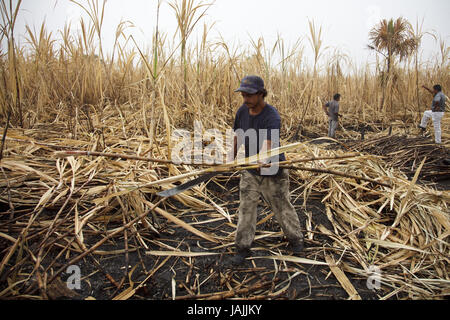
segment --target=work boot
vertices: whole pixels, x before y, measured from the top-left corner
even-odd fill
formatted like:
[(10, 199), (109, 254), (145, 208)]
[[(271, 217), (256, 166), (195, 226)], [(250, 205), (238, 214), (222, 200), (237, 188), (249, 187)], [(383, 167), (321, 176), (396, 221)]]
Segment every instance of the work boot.
[(302, 253), (303, 253), (304, 249), (304, 240), (302, 239), (298, 239), (300, 240), (291, 241), (289, 246), (291, 251), (292, 251), (294, 255), (298, 255)]
[(251, 254), (251, 253), (250, 249), (246, 248), (238, 248), (237, 251), (232, 259), (233, 266), (234, 265), (240, 265), (244, 263), (246, 258), (250, 256)]

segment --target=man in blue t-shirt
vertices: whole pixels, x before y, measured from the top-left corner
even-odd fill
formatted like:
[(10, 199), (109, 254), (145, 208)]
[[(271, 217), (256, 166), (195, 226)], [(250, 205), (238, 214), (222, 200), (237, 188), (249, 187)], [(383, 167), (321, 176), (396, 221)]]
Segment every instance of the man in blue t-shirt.
[[(268, 165), (258, 170), (242, 171), (240, 185), (240, 205), (238, 215), (238, 223), (236, 235), (236, 244), (237, 252), (232, 261), (236, 264), (241, 264), (250, 254), (250, 249), (255, 236), (257, 217), (257, 207), (260, 195), (268, 202), (290, 244), (292, 251), (297, 254), (303, 250), (303, 236), (300, 229), (300, 223), (295, 209), (290, 202), (289, 179), (289, 171), (285, 169), (280, 169), (276, 163), (286, 160), (285, 154), (266, 159), (260, 159), (259, 163)], [(242, 80), (241, 85), (236, 91), (241, 93), (244, 102), (237, 112), (233, 128), (235, 133), (234, 143), (231, 156), (235, 159), (240, 146), (244, 144), (246, 158), (263, 153), (272, 149), (279, 147), (280, 139), (281, 119), (277, 110), (265, 102), (267, 92), (264, 86), (264, 81), (258, 76), (247, 76)]]

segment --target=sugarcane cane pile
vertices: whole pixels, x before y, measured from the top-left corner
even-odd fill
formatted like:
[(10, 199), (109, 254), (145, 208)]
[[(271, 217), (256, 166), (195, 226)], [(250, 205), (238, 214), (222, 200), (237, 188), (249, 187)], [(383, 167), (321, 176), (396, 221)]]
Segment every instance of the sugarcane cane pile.
[[(232, 253), (237, 220), (239, 168), (172, 198), (159, 198), (156, 193), (186, 181), (196, 169), (192, 166), (150, 162), (126, 157), (145, 154), (146, 138), (138, 136), (124, 140), (115, 135), (102, 136), (88, 135), (72, 140), (57, 132), (46, 132), (47, 139), (41, 140), (40, 130), (8, 131), (1, 167), (0, 201), (3, 209), (0, 218), (0, 298), (44, 299), (65, 297), (76, 298), (102, 298), (107, 291), (110, 299), (139, 299), (147, 294), (156, 299), (220, 299), (245, 298), (262, 299), (331, 298), (330, 289), (341, 290), (342, 299), (436, 298), (448, 296), (449, 278), (450, 193), (417, 184), (427, 162), (417, 162), (414, 178), (410, 179), (389, 161), (401, 161), (369, 154), (368, 148), (354, 147), (359, 153), (350, 155), (307, 143), (300, 143), (287, 153), (291, 171), (292, 196), (298, 212), (303, 219), (307, 248), (303, 257), (291, 257), (286, 250), (279, 230), (271, 228), (272, 215), (262, 202), (255, 247), (247, 269), (237, 269), (227, 266), (226, 261)], [(83, 286), (90, 286), (83, 294), (68, 290), (63, 283), (68, 266), (89, 264), (91, 269), (83, 273)], [(99, 145), (110, 146), (101, 150), (125, 156), (112, 159), (102, 156), (64, 156), (64, 152), (72, 150), (97, 150)], [(378, 270), (380, 288), (365, 289), (366, 279), (374, 279), (374, 270)], [(167, 146), (162, 139), (153, 155), (167, 160)], [(311, 211), (309, 205), (313, 199), (324, 208), (322, 212)], [(96, 285), (92, 278), (99, 275), (111, 286)], [(108, 261), (115, 258), (122, 262), (122, 267), (108, 267)], [(295, 164), (305, 158), (324, 159), (306, 162), (301, 168)], [(331, 277), (336, 280), (333, 284), (327, 283)], [(151, 286), (162, 281), (165, 285)]]
[(450, 167), (445, 161), (450, 158), (450, 153), (446, 147), (434, 144), (431, 139), (420, 137), (409, 137), (405, 135), (388, 135), (385, 133), (381, 133), (368, 140), (357, 142), (359, 141), (349, 143), (348, 146), (353, 150), (379, 156), (383, 156), (386, 163), (392, 167), (397, 168), (411, 177), (412, 177), (423, 159), (427, 158), (419, 176), (421, 180), (436, 182), (437, 181), (450, 180)]

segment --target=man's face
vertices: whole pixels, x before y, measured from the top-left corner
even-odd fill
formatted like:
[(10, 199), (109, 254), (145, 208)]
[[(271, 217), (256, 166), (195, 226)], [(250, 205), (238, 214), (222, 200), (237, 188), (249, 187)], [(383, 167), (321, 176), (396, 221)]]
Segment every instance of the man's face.
[(243, 92), (241, 92), (241, 94), (243, 98), (244, 104), (250, 109), (256, 108), (259, 104), (260, 105), (262, 98), (262, 94), (251, 94)]

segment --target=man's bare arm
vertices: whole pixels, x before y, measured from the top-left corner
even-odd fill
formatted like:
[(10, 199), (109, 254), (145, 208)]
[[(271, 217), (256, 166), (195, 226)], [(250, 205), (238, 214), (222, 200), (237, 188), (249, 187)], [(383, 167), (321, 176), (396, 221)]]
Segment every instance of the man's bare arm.
[(429, 92), (430, 94), (434, 94), (434, 92), (430, 89), (424, 85), (421, 87), (423, 88)]

